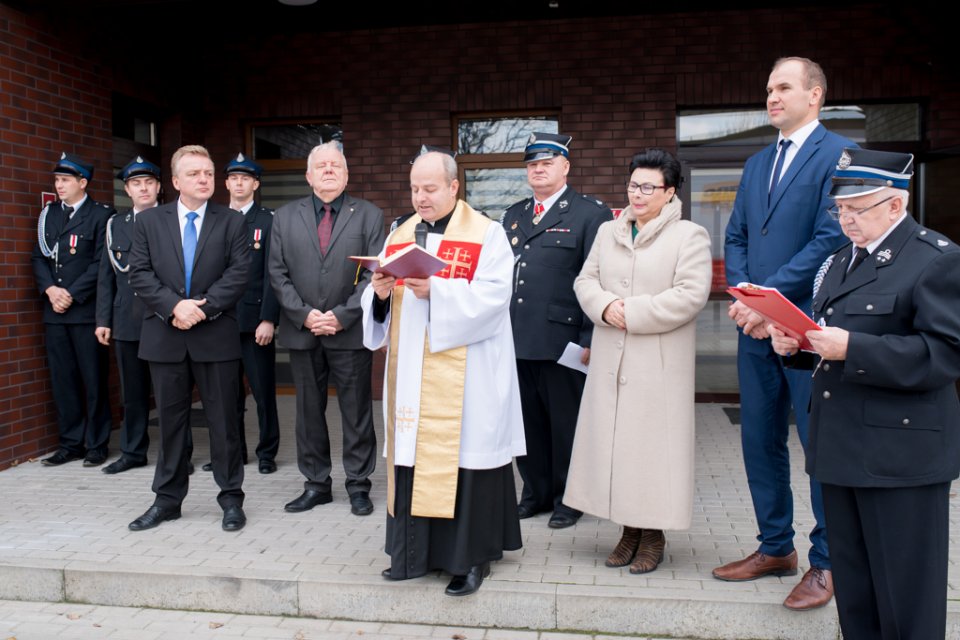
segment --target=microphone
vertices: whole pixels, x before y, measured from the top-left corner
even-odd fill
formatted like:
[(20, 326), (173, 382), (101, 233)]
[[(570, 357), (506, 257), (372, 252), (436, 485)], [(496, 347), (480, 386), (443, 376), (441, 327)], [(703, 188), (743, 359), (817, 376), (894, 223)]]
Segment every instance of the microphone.
[(414, 232), (415, 238), (415, 244), (421, 248), (426, 249), (426, 242), (428, 231), (428, 225), (423, 222), (416, 224)]

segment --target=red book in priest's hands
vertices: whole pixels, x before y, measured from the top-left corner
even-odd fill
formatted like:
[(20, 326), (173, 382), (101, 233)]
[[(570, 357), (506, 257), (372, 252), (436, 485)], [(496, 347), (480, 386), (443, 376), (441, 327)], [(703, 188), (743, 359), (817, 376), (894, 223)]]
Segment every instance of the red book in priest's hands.
[(426, 278), (434, 275), (448, 266), (445, 261), (431, 254), (417, 245), (412, 244), (381, 260), (378, 256), (350, 256), (349, 259), (372, 272), (385, 274), (399, 279), (408, 278)]
[(809, 316), (784, 296), (777, 289), (760, 287), (756, 285), (743, 283), (737, 287), (728, 287), (727, 292), (735, 298), (760, 315), (767, 321), (775, 325), (786, 334), (798, 340), (802, 350), (813, 351), (813, 347), (805, 335), (808, 330), (822, 330)]

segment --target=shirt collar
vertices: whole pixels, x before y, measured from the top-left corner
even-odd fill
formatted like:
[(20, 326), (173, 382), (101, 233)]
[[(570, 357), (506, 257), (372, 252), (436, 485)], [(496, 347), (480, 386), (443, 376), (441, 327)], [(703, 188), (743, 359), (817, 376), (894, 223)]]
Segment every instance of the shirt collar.
[[(541, 202), (544, 207), (544, 212), (549, 211), (567, 189), (567, 185), (564, 185), (561, 189)], [(534, 197), (534, 201), (537, 202), (535, 195)]]
[(248, 203), (238, 210), (243, 214), (246, 215), (252, 208), (255, 203), (255, 202), (252, 198)]
[[(819, 119), (815, 119), (799, 129), (789, 136), (789, 139), (793, 148), (799, 150), (809, 137), (820, 124)], [(783, 134), (781, 131), (778, 136), (778, 145), (784, 138)]]
[(79, 210), (84, 204), (89, 197), (85, 194), (80, 200), (75, 203), (71, 205), (67, 205), (66, 203), (61, 202), (61, 206), (64, 207), (69, 206), (73, 208), (71, 215)]
[(208, 202), (204, 202), (198, 209), (190, 209), (185, 206), (179, 198), (177, 204), (178, 215), (181, 220), (185, 220), (187, 215), (191, 211), (198, 213), (198, 221), (202, 221), (207, 207)]
[(342, 192), (338, 197), (329, 203), (324, 203), (314, 192), (312, 195), (316, 215), (322, 215), (324, 204), (328, 204), (331, 208), (331, 214), (336, 215), (342, 207), (345, 196), (345, 192)]
[[(875, 252), (886, 239), (903, 221), (907, 217), (907, 213), (905, 211), (898, 220), (894, 222), (888, 230), (878, 239), (868, 244), (866, 248), (871, 255)], [(854, 246), (853, 251), (856, 252), (856, 246)]]

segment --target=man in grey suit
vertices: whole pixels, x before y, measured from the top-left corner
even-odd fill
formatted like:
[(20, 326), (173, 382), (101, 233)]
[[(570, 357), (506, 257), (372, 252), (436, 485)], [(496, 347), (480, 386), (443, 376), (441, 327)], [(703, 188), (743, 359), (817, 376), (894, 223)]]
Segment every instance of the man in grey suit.
[(270, 279), (282, 309), (278, 342), (290, 351), (291, 368), (297, 395), (296, 436), (299, 469), (306, 478), (302, 495), (284, 506), (287, 512), (301, 512), (332, 501), (330, 447), (325, 413), (329, 381), (336, 385), (342, 419), (344, 471), (353, 514), (366, 516), (374, 510), (369, 497), (370, 480), (376, 461), (376, 437), (373, 425), (371, 383), (372, 353), (363, 347), (360, 298), (371, 277), (369, 271), (360, 275), (355, 264), (347, 259), (352, 255), (378, 255), (385, 238), (382, 211), (371, 203), (351, 196), (344, 191), (348, 181), (347, 163), (340, 142), (329, 142), (316, 146), (309, 155), (306, 178), (314, 194), (279, 208), (274, 217), (269, 262)]

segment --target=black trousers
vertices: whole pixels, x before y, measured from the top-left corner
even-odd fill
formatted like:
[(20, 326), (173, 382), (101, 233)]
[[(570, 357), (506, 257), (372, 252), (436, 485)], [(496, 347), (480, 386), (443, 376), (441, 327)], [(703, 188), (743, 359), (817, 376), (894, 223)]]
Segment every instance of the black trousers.
[(236, 410), (239, 372), (239, 361), (213, 362), (194, 362), (188, 357), (184, 361), (176, 363), (149, 362), (159, 421), (161, 441), (153, 485), (156, 505), (167, 508), (179, 506), (187, 495), (189, 478), (188, 464), (192, 449), (189, 418), (194, 380), (198, 389), (208, 424), (213, 477), (220, 488), (218, 502), (222, 508), (233, 505), (242, 506), (244, 498), (242, 487), (244, 475)]
[(454, 575), (465, 575), (472, 566), (501, 559), (503, 550), (520, 550), (522, 543), (512, 465), (508, 464), (500, 468), (477, 470), (459, 468), (454, 518), (419, 517), (411, 515), (413, 483), (416, 468), (395, 466), (395, 495), (394, 516), (387, 516), (385, 550), (391, 557), (391, 576), (395, 579), (408, 579), (421, 576), (432, 570), (442, 570)]
[(535, 512), (557, 510), (577, 514), (581, 513), (562, 504), (580, 404), (586, 378), (584, 374), (552, 361), (517, 360), (517, 365), (526, 443), (527, 455), (516, 458), (523, 485), (520, 502)]
[(823, 484), (823, 495), (837, 606), (844, 640), (924, 640), (945, 638), (949, 523), (949, 482), (927, 486), (898, 488), (854, 488)]
[(124, 411), (120, 442), (123, 457), (137, 463), (146, 463), (149, 445), (148, 425), (149, 415), (150, 383), (149, 363), (138, 358), (139, 342), (114, 340), (114, 345), (121, 386), (123, 413)]
[(298, 467), (305, 477), (304, 488), (330, 493), (332, 466), (327, 422), (325, 416), (328, 397), (328, 385), (332, 382), (336, 387), (342, 423), (343, 463), (346, 479), (345, 484), (348, 494), (370, 491), (371, 484), (368, 478), (375, 469), (377, 452), (376, 437), (373, 420), (371, 380), (372, 352), (366, 349), (328, 349), (320, 346), (312, 350), (290, 350), (291, 370), (296, 389), (296, 432)]
[(247, 447), (244, 422), (246, 391), (243, 381), (243, 373), (247, 377), (256, 403), (259, 429), (259, 439), (256, 451), (259, 460), (275, 460), (279, 446), (279, 424), (276, 393), (275, 356), (275, 341), (271, 341), (267, 346), (256, 345), (254, 333), (241, 333), (242, 369), (239, 378), (239, 395), (238, 410), (243, 459), (247, 460)]
[(96, 341), (94, 323), (84, 324), (49, 324), (45, 325), (47, 358), (51, 376), (52, 393), (57, 411), (60, 440), (60, 449), (80, 456), (87, 452), (107, 455), (110, 435), (112, 428), (108, 394), (108, 350)]

